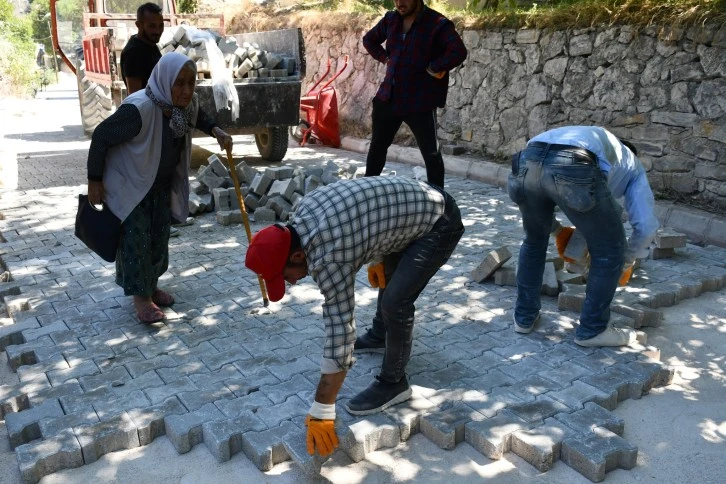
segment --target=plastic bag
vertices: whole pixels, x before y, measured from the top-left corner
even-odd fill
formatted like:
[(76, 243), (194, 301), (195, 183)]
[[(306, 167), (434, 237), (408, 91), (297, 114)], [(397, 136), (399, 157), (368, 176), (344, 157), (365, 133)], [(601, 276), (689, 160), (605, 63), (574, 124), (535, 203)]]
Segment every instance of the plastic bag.
[(213, 94), (217, 111), (228, 108), (231, 112), (231, 120), (234, 121), (239, 117), (239, 101), (238, 94), (234, 86), (232, 74), (231, 70), (227, 68), (223, 55), (216, 42), (215, 37), (211, 32), (202, 30), (192, 27), (184, 26), (187, 35), (192, 43), (203, 42), (207, 54), (212, 81)]

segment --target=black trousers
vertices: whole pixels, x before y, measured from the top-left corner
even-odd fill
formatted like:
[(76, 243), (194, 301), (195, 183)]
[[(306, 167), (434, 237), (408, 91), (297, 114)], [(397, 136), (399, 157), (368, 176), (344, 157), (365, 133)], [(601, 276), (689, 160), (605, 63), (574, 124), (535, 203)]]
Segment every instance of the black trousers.
[(392, 106), (390, 102), (383, 102), (374, 97), (372, 115), (372, 137), (366, 163), (366, 176), (376, 176), (380, 175), (386, 162), (387, 151), (391, 144), (402, 123), (406, 124), (411, 130), (416, 140), (426, 166), (428, 183), (444, 188), (444, 165), (436, 135), (437, 124), (436, 119), (436, 110), (410, 114), (403, 116), (396, 116), (392, 114)]

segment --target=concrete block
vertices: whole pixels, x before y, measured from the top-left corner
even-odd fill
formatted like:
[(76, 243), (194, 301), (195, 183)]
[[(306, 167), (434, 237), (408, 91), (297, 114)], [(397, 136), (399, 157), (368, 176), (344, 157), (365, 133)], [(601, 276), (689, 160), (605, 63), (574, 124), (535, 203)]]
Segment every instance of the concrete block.
[(579, 313), (582, 309), (582, 305), (584, 304), (585, 294), (585, 286), (577, 285), (568, 285), (563, 285), (563, 291), (558, 294), (558, 309), (563, 310), (571, 311)]
[(609, 410), (614, 410), (618, 403), (618, 391), (611, 389), (607, 392), (595, 387), (581, 381), (573, 381), (572, 385), (558, 391), (549, 392), (547, 396), (564, 404), (571, 409), (576, 410), (582, 409), (587, 402), (593, 402)]
[(265, 195), (274, 180), (274, 179), (265, 173), (258, 173), (250, 184), (250, 192), (254, 193), (258, 195)]
[(128, 410), (127, 413), (137, 429), (139, 442), (141, 446), (149, 444), (158, 437), (164, 435), (166, 430), (165, 425), (165, 417), (172, 415), (179, 415), (187, 413), (187, 409), (182, 405), (178, 398), (172, 397), (160, 404), (147, 407), (136, 408)]
[(511, 266), (504, 266), (496, 270), (494, 274), (494, 283), (501, 286), (507, 286), (516, 287), (516, 269)]
[(165, 433), (176, 450), (181, 454), (188, 452), (196, 445), (203, 441), (203, 429), (202, 427), (205, 422), (212, 422), (227, 419), (215, 405), (210, 403), (193, 412), (178, 414), (172, 414), (166, 415), (164, 419)]
[(635, 328), (648, 327), (657, 327), (662, 323), (663, 317), (663, 313), (659, 311), (637, 304), (631, 306), (622, 304), (613, 304), (611, 307), (611, 311), (633, 319), (635, 323)]
[(276, 78), (288, 77), (288, 70), (286, 69), (271, 69), (269, 72), (269, 77)]
[(644, 394), (648, 393), (651, 388), (665, 386), (671, 383), (674, 375), (674, 369), (664, 366), (664, 364), (658, 361), (648, 361), (638, 360), (623, 364), (616, 365), (613, 367), (621, 370), (630, 375), (631, 379), (637, 382), (642, 382)]
[(438, 410), (422, 416), (420, 420), (420, 427), (421, 433), (440, 448), (447, 450), (453, 450), (465, 437), (465, 427), (469, 422), (484, 420), (486, 417), (467, 406), (456, 402), (452, 407), (444, 410)]
[(555, 419), (551, 418), (545, 420), (545, 424), (532, 429), (514, 432), (511, 437), (511, 451), (519, 456), (536, 468), (539, 472), (545, 472), (551, 469), (556, 461), (560, 460), (562, 443), (567, 437), (574, 437), (578, 434)]
[(571, 413), (562, 413), (556, 416), (555, 418), (575, 431), (582, 434), (589, 434), (594, 428), (599, 427), (605, 428), (619, 435), (623, 433), (624, 427), (624, 423), (623, 419), (602, 407), (592, 402), (587, 402), (582, 410), (578, 410)]
[(235, 77), (240, 78), (240, 79), (244, 77), (249, 75), (254, 67), (254, 64), (252, 60), (247, 58), (240, 63), (235, 72)]
[(215, 211), (231, 211), (231, 204), (230, 195), (228, 189), (219, 187), (212, 190), (212, 193), (214, 200)]
[(275, 211), (271, 209), (265, 207), (261, 207), (254, 211), (254, 216), (255, 222), (262, 223), (274, 223), (277, 219)]
[(57, 417), (50, 417), (39, 420), (38, 426), (40, 430), (40, 434), (42, 438), (47, 439), (57, 435), (66, 429), (71, 429), (78, 426), (94, 424), (100, 421), (95, 411), (91, 408), (84, 411), (65, 415)]
[(650, 247), (649, 259), (655, 260), (674, 257), (676, 254), (675, 249), (671, 248), (663, 248), (663, 249), (656, 247)]
[(92, 402), (93, 407), (101, 421), (107, 421), (112, 419), (130, 409), (146, 407), (157, 402), (152, 402), (141, 389), (120, 395), (113, 393), (113, 397), (96, 400)]
[[(283, 442), (285, 450), (292, 460), (304, 474), (311, 480), (320, 479), (320, 473), (322, 465), (327, 461), (329, 457), (322, 457), (318, 454), (311, 455), (307, 453), (306, 432), (303, 428), (295, 432), (291, 432)], [(336, 422), (336, 432), (342, 447), (348, 432), (340, 428)]]
[(587, 243), (581, 231), (575, 230), (569, 240), (564, 253), (565, 257), (581, 263), (587, 259), (588, 253)]
[(542, 294), (549, 296), (556, 297), (559, 292), (559, 285), (556, 273), (554, 264), (550, 262), (549, 263), (545, 263), (545, 267), (543, 277), (542, 289), (541, 290)]
[(401, 441), (405, 442), (414, 435), (420, 432), (420, 422), (421, 416), (435, 410), (436, 405), (424, 397), (417, 385), (412, 386), (412, 398), (407, 401), (384, 410), (384, 414), (398, 427)]
[(206, 169), (202, 175), (197, 175), (197, 180), (201, 183), (206, 186), (208, 190), (212, 190), (223, 186), (225, 179), (216, 175), (211, 169)]
[(282, 197), (285, 201), (289, 201), (291, 198), (293, 193), (296, 191), (297, 187), (293, 178), (288, 178), (283, 180), (275, 180), (268, 191), (268, 196), (272, 198), (273, 197), (278, 196)]
[(71, 429), (65, 429), (54, 436), (46, 439), (19, 446), (15, 451), (19, 466), (22, 482), (27, 484), (36, 483), (46, 476), (67, 469), (81, 467), (84, 463), (82, 450), (78, 440)]
[(672, 249), (686, 247), (687, 241), (687, 235), (670, 230), (657, 230), (654, 240), (655, 247), (659, 249)]
[(306, 177), (303, 188), (303, 194), (305, 195), (311, 192), (323, 184), (322, 179), (318, 176), (312, 175)]
[(226, 178), (229, 174), (228, 169), (225, 163), (219, 158), (217, 154), (212, 154), (207, 160), (209, 168), (217, 176), (222, 178)]
[(582, 274), (575, 273), (571, 273), (564, 271), (557, 271), (556, 275), (558, 282), (563, 284), (580, 285), (585, 284), (585, 279)]
[(273, 180), (282, 180), (292, 178), (294, 174), (294, 168), (289, 166), (280, 166), (276, 167), (270, 167), (265, 169), (264, 174)]
[(45, 381), (37, 381), (23, 382), (12, 385), (4, 385), (0, 386), (0, 420), (5, 420), (6, 415), (13, 412), (19, 412), (30, 407), (28, 394), (34, 391), (50, 387), (49, 382)]
[(385, 415), (379, 414), (375, 414), (364, 417), (360, 420), (349, 425), (350, 434), (346, 434), (345, 443), (341, 446), (354, 462), (358, 462), (364, 459), (366, 454), (382, 448), (393, 448), (401, 443), (400, 435), (398, 427)]
[(539, 424), (543, 423), (545, 419), (552, 417), (558, 413), (571, 411), (568, 407), (562, 403), (549, 397), (549, 395), (541, 395), (537, 396), (536, 400), (511, 405), (506, 409), (517, 417), (531, 424)]
[(472, 271), (471, 276), (474, 281), (478, 282), (482, 282), (491, 276), (498, 269), (513, 256), (507, 246), (503, 246), (489, 253), (479, 266)]
[(561, 460), (593, 482), (600, 482), (604, 480), (606, 473), (617, 468), (631, 469), (636, 465), (637, 457), (637, 448), (612, 432), (602, 428), (595, 428), (592, 432), (584, 436), (578, 436), (574, 438), (566, 438), (562, 444)]
[(249, 184), (254, 180), (254, 178), (258, 173), (258, 171), (243, 161), (236, 165), (236, 172), (238, 179), (240, 183)]
[(22, 322), (16, 322), (10, 325), (0, 327), (0, 351), (4, 350), (9, 345), (22, 344), (26, 342), (23, 337), (22, 333), (24, 330), (41, 327), (40, 326), (36, 319), (29, 319)]
[(218, 462), (226, 462), (234, 455), (242, 450), (242, 437), (244, 433), (252, 431), (263, 431), (266, 427), (263, 422), (252, 413), (254, 412), (248, 411), (233, 419), (215, 421), (213, 422), (207, 422), (202, 425), (203, 437), (204, 442), (211, 454), (215, 457)]
[(445, 155), (450, 155), (452, 156), (464, 154), (466, 151), (464, 147), (451, 144), (441, 145), (441, 153)]
[(531, 429), (533, 426), (510, 412), (504, 410), (495, 416), (483, 421), (473, 421), (465, 425), (465, 440), (478, 451), (490, 459), (497, 460), (501, 458), (505, 452), (510, 451), (512, 434), (519, 431)]
[(10, 413), (6, 416), (5, 421), (11, 449), (41, 437), (39, 421), (45, 418), (53, 418), (65, 415), (57, 399), (52, 399), (44, 402), (37, 406), (18, 412)]
[(199, 215), (207, 212), (207, 205), (203, 198), (193, 193), (191, 193), (189, 197), (189, 211), (191, 215)]
[(242, 449), (246, 456), (255, 464), (257, 468), (264, 472), (271, 470), (274, 465), (290, 459), (290, 456), (283, 442), (287, 441), (294, 434), (302, 434), (302, 430), (289, 421), (285, 421), (280, 426), (259, 432), (247, 432), (242, 437)]
[(629, 374), (614, 367), (608, 367), (604, 372), (592, 375), (588, 375), (581, 378), (582, 382), (598, 389), (606, 393), (616, 392), (618, 401), (622, 401), (629, 398), (638, 399), (643, 395), (643, 383), (638, 381)]
[(266, 207), (273, 210), (280, 220), (286, 220), (286, 214), (292, 211), (292, 206), (289, 202), (279, 195), (272, 196), (271, 195)]
[(86, 464), (94, 462), (107, 453), (127, 449), (138, 447), (140, 445), (137, 430), (131, 418), (124, 412), (110, 420), (91, 425), (82, 425), (74, 428), (73, 430), (77, 437), (82, 449), (84, 462)]

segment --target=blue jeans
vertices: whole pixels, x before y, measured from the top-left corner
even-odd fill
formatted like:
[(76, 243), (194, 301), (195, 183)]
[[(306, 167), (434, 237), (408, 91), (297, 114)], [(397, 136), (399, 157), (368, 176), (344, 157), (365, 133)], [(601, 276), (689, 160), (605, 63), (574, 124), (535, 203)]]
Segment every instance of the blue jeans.
[(411, 243), (403, 251), (385, 256), (383, 261), (387, 288), (379, 290), (376, 315), (371, 329), (374, 335), (380, 338), (385, 338), (385, 350), (380, 377), (383, 381), (395, 383), (405, 376), (405, 370), (410, 357), (413, 335), (415, 301), (439, 268), (446, 263), (464, 232), (460, 211), (454, 199), (445, 192), (446, 204), (445, 212), (429, 232)]
[(609, 308), (622, 272), (626, 242), (621, 216), (622, 210), (609, 191), (605, 175), (595, 163), (586, 163), (583, 157), (567, 150), (529, 147), (513, 157), (511, 174), (508, 181), (509, 197), (518, 205), (522, 215), (525, 238), (520, 250), (517, 277), (517, 297), (514, 316), (518, 325), (531, 327), (541, 307), (540, 295), (550, 230), (556, 204), (586, 239), (591, 259), (585, 297), (576, 334), (577, 339), (590, 339), (605, 330), (610, 316)]

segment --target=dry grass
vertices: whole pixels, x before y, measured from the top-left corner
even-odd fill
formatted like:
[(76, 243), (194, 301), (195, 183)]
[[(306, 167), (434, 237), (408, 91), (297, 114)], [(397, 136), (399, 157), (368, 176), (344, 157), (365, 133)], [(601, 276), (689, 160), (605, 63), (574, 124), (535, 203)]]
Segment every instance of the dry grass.
[[(478, 29), (497, 27), (519, 28), (523, 27), (556, 30), (628, 24), (639, 29), (653, 25), (672, 28), (686, 28), (697, 25), (726, 23), (726, 0), (563, 0), (553, 5), (519, 9), (501, 8), (476, 12), (452, 8), (444, 0), (427, 0), (428, 5), (446, 15), (461, 28)], [(386, 11), (379, 7), (373, 7), (358, 0), (324, 1), (313, 1), (300, 3), (290, 8), (262, 7), (244, 0), (225, 8), (225, 15), (229, 19), (227, 32), (257, 31), (296, 27), (307, 29), (323, 26), (343, 30), (360, 30), (369, 28)]]

